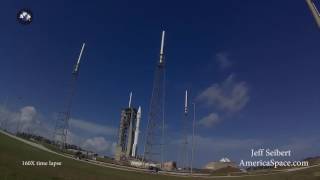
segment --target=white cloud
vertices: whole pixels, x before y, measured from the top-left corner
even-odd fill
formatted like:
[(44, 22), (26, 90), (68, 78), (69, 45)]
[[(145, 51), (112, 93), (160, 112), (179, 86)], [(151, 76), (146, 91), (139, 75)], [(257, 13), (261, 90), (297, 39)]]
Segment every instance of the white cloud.
[(95, 152), (101, 152), (106, 153), (104, 152), (109, 152), (113, 153), (114, 151), (115, 145), (116, 144), (109, 141), (108, 141), (103, 137), (94, 137), (86, 140), (82, 145), (83, 148), (94, 151)]
[(35, 107), (33, 106), (26, 106), (22, 108), (18, 111), (12, 111), (3, 106), (0, 106), (0, 118), (1, 116), (0, 123), (2, 128), (6, 128), (7, 130), (15, 132), (18, 128), (20, 132), (21, 131), (27, 131), (38, 132), (44, 128), (41, 125), (38, 117), (39, 115)]
[(235, 82), (234, 80), (234, 76), (230, 75), (225, 81), (220, 84), (217, 83), (213, 84), (202, 92), (197, 98), (198, 101), (204, 102), (207, 106), (211, 107), (213, 106), (225, 111), (230, 112), (235, 112), (239, 111), (244, 108), (249, 100), (249, 97), (248, 93), (249, 89), (247, 83), (243, 81), (241, 82)]
[(36, 108), (32, 106), (26, 106), (22, 108), (21, 107), (20, 114), (20, 118), (19, 125), (20, 125), (19, 129), (20, 131), (33, 130), (33, 131), (39, 128), (38, 125), (39, 125), (39, 121), (37, 121), (37, 117), (36, 119), (37, 113)]
[(117, 133), (117, 129), (113, 127), (105, 126), (90, 122), (82, 120), (76, 119), (70, 119), (69, 124), (71, 129), (77, 129), (88, 132), (89, 133), (93, 134), (110, 135), (114, 135)]
[(97, 153), (106, 155), (106, 154), (110, 155), (114, 154), (116, 144), (110, 140), (114, 138), (117, 132), (117, 129), (113, 127), (98, 124), (83, 120), (82, 120), (71, 118), (69, 122), (70, 128), (70, 130), (68, 134), (67, 140), (72, 144), (78, 145), (87, 150), (90, 150)]
[[(101, 125), (83, 120), (74, 119), (70, 119), (69, 124), (69, 130), (67, 134), (67, 142), (74, 145), (82, 146), (94, 152), (105, 154), (110, 154), (114, 153), (116, 144), (107, 139), (113, 139), (118, 129), (112, 127), (106, 126)], [(41, 115), (34, 106), (27, 106), (23, 107), (18, 111), (14, 111), (0, 105), (0, 126), (11, 132), (16, 132), (18, 126), (20, 132), (24, 132), (36, 134), (51, 139), (54, 137), (54, 125), (57, 118), (49, 119)]]
[(36, 107), (30, 106), (26, 106), (24, 107), (20, 110), (21, 114), (21, 118), (20, 118), (22, 122), (29, 122), (34, 120), (37, 113), (36, 109), (34, 108)]
[(207, 127), (211, 127), (215, 124), (221, 121), (221, 120), (218, 114), (216, 113), (210, 113), (209, 115), (203, 118), (199, 121), (199, 124), (204, 126)]
[(224, 69), (229, 67), (232, 66), (232, 63), (230, 59), (229, 58), (229, 54), (224, 52), (219, 52), (221, 53), (217, 53), (216, 56), (216, 61), (218, 62), (221, 69)]

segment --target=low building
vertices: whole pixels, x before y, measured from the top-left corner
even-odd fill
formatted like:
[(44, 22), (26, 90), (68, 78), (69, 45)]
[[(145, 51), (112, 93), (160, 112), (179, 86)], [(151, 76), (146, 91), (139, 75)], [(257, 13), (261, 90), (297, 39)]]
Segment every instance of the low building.
[(177, 169), (177, 165), (176, 162), (172, 161), (167, 161), (169, 162), (164, 162), (162, 165), (162, 169), (168, 171), (172, 171)]
[(133, 159), (129, 160), (129, 165), (134, 167), (143, 168), (149, 169), (147, 168), (153, 167), (168, 171), (172, 171), (177, 169), (177, 167), (176, 162), (172, 161), (170, 161), (166, 162), (161, 165), (160, 163), (149, 162), (145, 162), (141, 160), (136, 159)]
[(71, 149), (67, 149), (67, 151), (71, 152), (78, 158), (84, 158), (89, 159), (96, 160), (96, 159), (98, 155), (98, 154), (95, 153), (90, 151), (81, 150)]
[(207, 164), (204, 168), (204, 169), (209, 170), (217, 170), (230, 167), (234, 168), (238, 168), (236, 164), (232, 162), (227, 158), (223, 158), (218, 162), (211, 162)]
[(149, 162), (145, 162), (137, 160), (129, 160), (129, 164), (134, 167), (145, 168), (152, 167), (156, 167), (160, 168), (160, 164)]

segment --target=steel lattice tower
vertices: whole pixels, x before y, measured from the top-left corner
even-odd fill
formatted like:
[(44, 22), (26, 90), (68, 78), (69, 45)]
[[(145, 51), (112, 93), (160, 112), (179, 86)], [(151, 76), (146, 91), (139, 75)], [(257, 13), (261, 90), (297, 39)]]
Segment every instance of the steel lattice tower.
[(59, 113), (56, 122), (54, 135), (54, 139), (61, 149), (65, 149), (67, 144), (67, 136), (69, 129), (69, 123), (71, 112), (72, 103), (76, 88), (76, 84), (78, 77), (81, 57), (85, 46), (85, 43), (83, 43), (78, 59), (77, 63), (75, 64), (74, 69), (72, 73), (72, 77), (70, 87), (67, 98), (65, 109), (65, 111)]
[(308, 5), (313, 16), (317, 24), (318, 28), (320, 28), (320, 14), (318, 9), (315, 3), (315, 0), (306, 0), (307, 4)]
[(163, 51), (165, 31), (163, 31), (162, 36), (160, 54), (160, 60), (157, 65), (155, 71), (152, 94), (151, 99), (148, 118), (148, 122), (146, 134), (146, 140), (144, 150), (144, 157), (143, 157), (145, 161), (158, 161), (160, 160), (163, 164), (164, 148), (164, 111), (165, 89), (165, 70), (164, 55)]
[(181, 128), (182, 126), (181, 133), (182, 137), (181, 156), (181, 167), (184, 169), (188, 168), (188, 160), (189, 162), (188, 155), (188, 139), (187, 135), (188, 127), (188, 92), (186, 89), (185, 94), (185, 98), (184, 111), (184, 115), (182, 119)]

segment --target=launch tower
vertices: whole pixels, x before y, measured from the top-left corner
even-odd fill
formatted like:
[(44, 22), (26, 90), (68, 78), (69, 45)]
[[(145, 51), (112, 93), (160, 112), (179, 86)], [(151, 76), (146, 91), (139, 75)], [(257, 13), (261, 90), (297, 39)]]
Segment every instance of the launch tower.
[(164, 111), (165, 89), (165, 73), (164, 50), (164, 45), (165, 31), (162, 31), (162, 35), (160, 53), (160, 59), (157, 64), (154, 78), (153, 87), (150, 105), (148, 117), (148, 121), (146, 133), (146, 140), (144, 150), (144, 157), (143, 157), (145, 161), (161, 161), (161, 165), (163, 163), (164, 153)]

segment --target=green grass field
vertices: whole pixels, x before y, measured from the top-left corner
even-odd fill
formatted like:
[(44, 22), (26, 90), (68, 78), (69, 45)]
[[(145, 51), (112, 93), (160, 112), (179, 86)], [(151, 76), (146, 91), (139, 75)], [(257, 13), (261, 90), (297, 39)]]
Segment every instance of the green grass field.
[[(102, 167), (66, 158), (38, 149), (14, 139), (0, 133), (0, 180), (161, 180), (201, 179), (203, 178), (189, 178), (166, 176), (155, 174), (149, 174), (116, 170), (104, 167)], [(320, 180), (320, 167), (314, 167), (306, 170), (280, 174), (263, 176), (244, 177), (236, 178), (214, 178), (218, 179), (231, 180), (229, 179), (238, 180), (238, 179), (245, 180)], [(56, 167), (26, 166), (22, 166), (22, 161), (30, 161), (28, 160), (41, 161), (59, 161), (63, 163), (62, 166)]]

